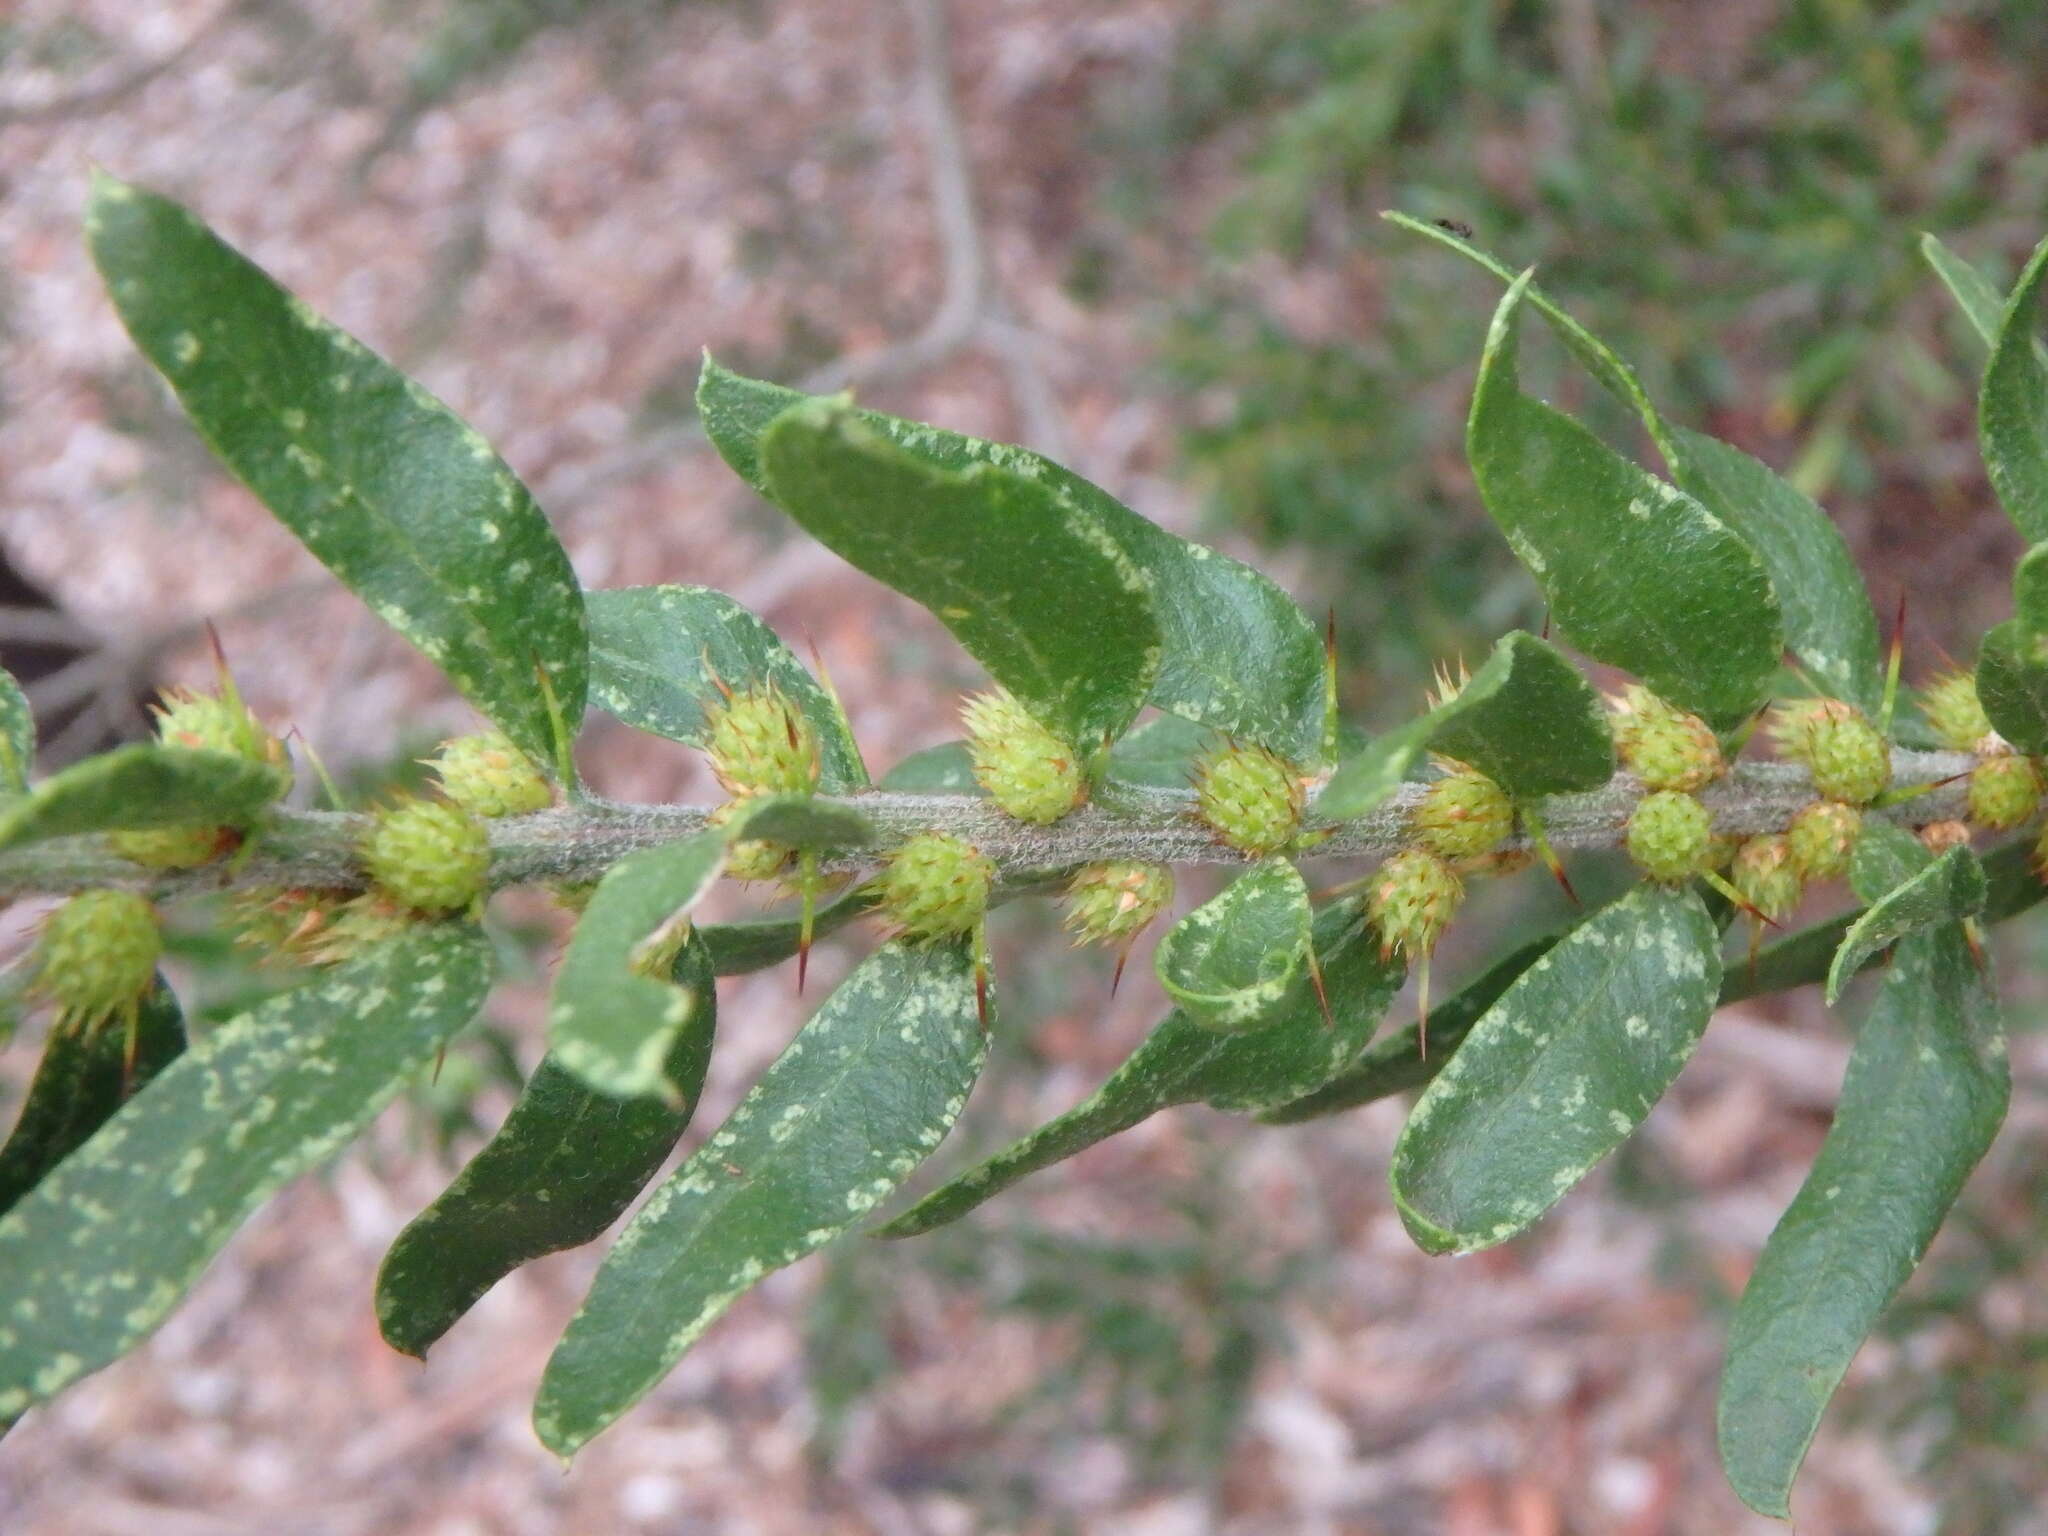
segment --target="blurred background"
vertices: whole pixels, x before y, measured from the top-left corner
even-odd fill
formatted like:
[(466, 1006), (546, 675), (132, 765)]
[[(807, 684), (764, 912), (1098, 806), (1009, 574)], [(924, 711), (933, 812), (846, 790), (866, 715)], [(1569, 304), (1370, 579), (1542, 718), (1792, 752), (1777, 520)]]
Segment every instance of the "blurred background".
[[(875, 767), (948, 737), (975, 672), (935, 625), (788, 528), (729, 475), (693, 429), (691, 393), (701, 347), (736, 367), (1050, 452), (1160, 521), (1258, 563), (1340, 630), (1346, 703), (1370, 727), (1413, 714), (1432, 663), (1469, 658), (1541, 608), (1478, 505), (1460, 452), (1464, 405), (1495, 285), (1375, 216), (1388, 206), (1467, 224), (1635, 361), (1666, 413), (1757, 452), (1826, 503), (1886, 611), (1907, 601), (1910, 678), (2003, 618), (2016, 537), (1991, 500), (1973, 449), (1980, 351), (1914, 253), (1929, 229), (2006, 283), (2048, 221), (2048, 18), (2036, 0), (1648, 0), (15, 0), (0, 6), (0, 657), (31, 687), (51, 766), (144, 731), (155, 687), (207, 678), (201, 623), (214, 620), (247, 694), (366, 794), (403, 782), (430, 743), (472, 724), (441, 684), (217, 470), (117, 327), (81, 249), (79, 221), (91, 161), (180, 197), (309, 301), (419, 376), (489, 436), (540, 495), (588, 585), (684, 580), (726, 588), (825, 659)], [(1776, 1529), (1742, 1512), (1714, 1465), (1712, 1404), (1724, 1314), (1826, 1128), (1847, 1035), (1806, 996), (1727, 1011), (1646, 1131), (1527, 1240), (1467, 1261), (1425, 1261), (1404, 1238), (1383, 1184), (1399, 1103), (1283, 1131), (1183, 1109), (1035, 1179), (964, 1226), (908, 1246), (846, 1242), (745, 1299), (645, 1405), (563, 1471), (525, 1422), (540, 1364), (587, 1282), (595, 1254), (562, 1255), (506, 1281), (419, 1367), (379, 1342), (367, 1299), (381, 1249), (497, 1120), (530, 1062), (558, 921), (541, 903), (500, 902), (511, 983), (481, 1025), (355, 1151), (260, 1214), (150, 1346), (26, 1421), (0, 1445), (0, 1528), (12, 1533), (1064, 1533), (1713, 1533)], [(2005, 1136), (1829, 1416), (1796, 1501), (1802, 1533), (2048, 1532), (2048, 1052), (2037, 1030), (2048, 941), (2026, 920), (1999, 935), (2015, 1032), (2015, 1103)], [(1128, 1052), (1160, 1008), (1147, 982), (1110, 1001), (1104, 964), (1010, 964), (997, 1054), (945, 1166), (1073, 1104)], [(784, 972), (728, 982), (703, 1128), (730, 1107), (803, 1016)], [(627, 798), (708, 798), (712, 786), (686, 750), (594, 721), (582, 757), (598, 788)], [(178, 943), (186, 995), (216, 1017), (277, 982), (236, 963), (193, 926)], [(1444, 987), (1495, 937), (1558, 913), (1540, 879), (1489, 897), (1439, 962)], [(1530, 331), (1530, 384), (1635, 449), (1635, 429)], [(1045, 912), (1006, 910), (998, 949), (1021, 960), (1056, 943)], [(10, 1102), (33, 1067), (34, 1027), (0, 1061)], [(867, 939), (822, 954), (828, 984)]]

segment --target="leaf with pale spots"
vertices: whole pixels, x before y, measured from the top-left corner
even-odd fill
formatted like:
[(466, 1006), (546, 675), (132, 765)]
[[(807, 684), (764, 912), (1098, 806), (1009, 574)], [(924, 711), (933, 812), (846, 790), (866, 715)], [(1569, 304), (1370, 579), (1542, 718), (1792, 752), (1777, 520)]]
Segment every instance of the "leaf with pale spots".
[(17, 680), (4, 669), (0, 669), (0, 795), (17, 795), (27, 792), (27, 777), (32, 765), (36, 739), (35, 725), (30, 705)]
[(1311, 911), (1307, 886), (1299, 871), (1284, 859), (1272, 859), (1230, 883), (1217, 897), (1183, 917), (1161, 940), (1154, 953), (1155, 970), (1163, 989), (1188, 1018), (1207, 1029), (1227, 1031), (1254, 1029), (1271, 1021), (1289, 1002), (1290, 994), (1309, 984), (1307, 961), (1311, 939)]
[(1685, 1064), (1712, 1014), (1721, 973), (1718, 930), (1695, 892), (1645, 885), (1586, 919), (1519, 975), (1482, 1016), (1415, 1105), (1395, 1147), (1390, 1173), (1395, 1202), (1412, 1237), (1428, 1253), (1467, 1252), (1495, 1245), (1525, 1230), (1636, 1128)]
[(1826, 1002), (1834, 1006), (1847, 982), (1878, 952), (1914, 932), (1978, 915), (1985, 907), (1988, 885), (1983, 865), (1967, 846), (1957, 846), (1935, 858), (1909, 831), (1881, 822), (1864, 828), (1852, 859), (1851, 882), (1858, 896), (1870, 903), (1848, 928), (1830, 964), (1826, 981)]
[[(932, 466), (958, 473), (983, 464), (1041, 483), (1067, 509), (1105, 531), (1145, 575), (1152, 594), (1161, 650), (1148, 701), (1161, 709), (1268, 748), (1304, 766), (1326, 762), (1331, 754), (1321, 635), (1300, 608), (1265, 575), (1206, 547), (1180, 539), (1125, 506), (1102, 489), (1038, 454), (873, 412), (855, 412), (860, 423)], [(705, 431), (733, 469), (765, 496), (771, 494), (761, 460), (760, 439), (777, 416), (812, 397), (732, 373), (706, 357), (697, 396)]]
[(591, 591), (585, 595), (590, 625), (590, 702), (633, 727), (702, 748), (708, 743), (707, 709), (719, 705), (727, 691), (775, 687), (816, 730), (820, 745), (819, 789), (830, 794), (864, 789), (869, 781), (848, 722), (835, 699), (762, 619), (722, 592), (700, 586), (664, 585)]
[(479, 1009), (491, 983), (491, 946), (473, 925), (446, 923), (420, 926), (222, 1024), (174, 1061), (0, 1220), (0, 1421), (7, 1421), (122, 1354), (152, 1332), (242, 1222), (277, 1188), (325, 1161), (354, 1137)]
[(653, 1097), (679, 1107), (686, 1092), (667, 1070), (677, 1044), (709, 997), (708, 988), (678, 982), (662, 974), (646, 974), (663, 942), (681, 944), (688, 931), (690, 910), (716, 882), (726, 863), (727, 833), (713, 828), (685, 840), (639, 851), (610, 866), (580, 917), (556, 975), (547, 1012), (550, 1056), (588, 1087), (619, 1098)]
[(1377, 940), (1367, 929), (1359, 902), (1341, 901), (1315, 914), (1315, 940), (1330, 1008), (1328, 1019), (1310, 987), (1296, 988), (1281, 1016), (1256, 1029), (1228, 1033), (1206, 1028), (1175, 1008), (1092, 1097), (947, 1183), (877, 1230), (875, 1236), (894, 1238), (913, 1236), (952, 1222), (1036, 1171), (1065, 1160), (1169, 1107), (1199, 1102), (1227, 1112), (1254, 1114), (1300, 1099), (1352, 1062), (1375, 1031), (1406, 973), (1398, 961), (1382, 956)]
[(1857, 1031), (1834, 1120), (1808, 1177), (1763, 1248), (1731, 1324), (1717, 1413), (1722, 1463), (1739, 1497), (1760, 1513), (1786, 1519), (1792, 1484), (1826, 1407), (1866, 1335), (1917, 1264), (2003, 1120), (2010, 1089), (2003, 1028), (1989, 976), (1958, 925), (1950, 923), (1902, 940), (1869, 1014)]
[(2038, 352), (2039, 298), (2044, 281), (2048, 281), (2048, 238), (2035, 249), (2003, 307), (1991, 353), (1979, 390), (1978, 417), (1980, 452), (1998, 499), (2029, 544), (2048, 541), (2048, 369)]
[(699, 999), (685, 1028), (673, 1041), (663, 1072), (683, 1097), (680, 1107), (647, 1097), (623, 1100), (591, 1090), (550, 1056), (543, 1057), (498, 1131), (441, 1195), (398, 1235), (379, 1269), (375, 1310), (385, 1340), (404, 1353), (424, 1358), (427, 1350), (501, 1278), (533, 1259), (595, 1240), (622, 1214), (671, 1152), (696, 1107), (711, 1053), (716, 1011), (711, 959), (700, 938), (692, 936), (674, 962), (674, 979)]
[(913, 947), (893, 942), (871, 956), (832, 994), (721, 1127), (654, 1195), (626, 1227), (546, 1368), (534, 1413), (541, 1441), (569, 1456), (653, 1388), (701, 1333), (748, 1287), (837, 1238), (888, 1195), (932, 1152), (956, 1120), (986, 1058), (987, 1037), (978, 1016), (974, 961), (967, 943)]
[(136, 345), (172, 386), (204, 441), (285, 525), (377, 614), (439, 666), (468, 699), (537, 762), (555, 763), (555, 746), (542, 674), (572, 726), (584, 713), (587, 656), (583, 599), (566, 555), (532, 497), (485, 440), (433, 396), (292, 296), (179, 204), (97, 173), (87, 225), (93, 258)]
[(965, 741), (952, 741), (926, 748), (911, 754), (891, 767), (878, 782), (878, 788), (895, 793), (960, 795), (986, 798), (986, 792), (975, 777), (970, 749)]
[(1196, 760), (1213, 747), (1218, 739), (1215, 729), (1170, 713), (1140, 724), (1115, 744), (1108, 759), (1107, 774), (1112, 783), (1150, 789), (1185, 791), (1194, 780)]
[(140, 744), (114, 750), (64, 768), (0, 811), (0, 849), (52, 838), (108, 831), (179, 826), (250, 826), (287, 786), (276, 769), (228, 753)]

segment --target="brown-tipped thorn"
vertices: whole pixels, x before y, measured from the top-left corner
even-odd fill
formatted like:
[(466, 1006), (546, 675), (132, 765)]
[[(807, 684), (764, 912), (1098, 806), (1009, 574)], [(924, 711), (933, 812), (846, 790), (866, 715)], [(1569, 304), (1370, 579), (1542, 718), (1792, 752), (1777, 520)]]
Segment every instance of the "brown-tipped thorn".
[(1980, 973), (1985, 971), (1988, 963), (1979, 924), (1975, 918), (1963, 920), (1963, 933), (1974, 963)]
[(700, 648), (700, 655), (706, 676), (729, 705), (735, 695), (732, 689), (719, 674), (712, 662), (707, 647)]
[(1325, 1028), (1333, 1030), (1335, 1023), (1329, 1000), (1321, 967), (1311, 943), (1306, 955), (1309, 976), (1318, 1001)]
[(1327, 611), (1325, 635), (1324, 639), (1326, 660), (1333, 666), (1336, 662), (1338, 651), (1338, 635), (1334, 604), (1330, 604)]
[(447, 1047), (445, 1043), (437, 1049), (434, 1065), (430, 1077), (430, 1086), (438, 1084), (438, 1080), (445, 1063), (447, 1052)]
[(1429, 1011), (1431, 952), (1425, 951), (1421, 957), (1418, 968), (1418, 1058), (1427, 1061), (1427, 1038)]
[(1574, 906), (1582, 905), (1559, 857), (1550, 843), (1541, 825), (1530, 812), (1524, 810), (1522, 820), (1538, 857)]
[(121, 1085), (121, 1096), (124, 1102), (133, 1090), (136, 1065), (139, 1053), (139, 1002), (130, 1002), (126, 1009), (125, 1031)]
[(983, 1034), (987, 1034), (989, 1029), (988, 986), (988, 972), (984, 957), (977, 952), (975, 963), (975, 986), (977, 1013), (980, 1028)]
[(1551, 617), (1550, 610), (1546, 607), (1543, 621), (1540, 631), (1539, 638), (1545, 641), (1549, 640), (1551, 629)]
[(1118, 951), (1109, 990), (1109, 996), (1113, 1000), (1117, 994), (1130, 952), (1130, 947), (1128, 943)]

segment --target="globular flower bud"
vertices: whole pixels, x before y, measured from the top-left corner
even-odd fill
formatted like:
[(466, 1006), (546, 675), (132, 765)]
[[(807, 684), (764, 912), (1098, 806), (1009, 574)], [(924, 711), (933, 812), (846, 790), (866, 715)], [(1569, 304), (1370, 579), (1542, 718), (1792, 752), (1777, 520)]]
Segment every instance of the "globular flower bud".
[(375, 885), (405, 907), (424, 913), (449, 913), (469, 906), (483, 895), (490, 858), (489, 838), (482, 823), (462, 808), (449, 802), (411, 799), (378, 812), (361, 848), (363, 860)]
[(1851, 805), (1866, 805), (1883, 793), (1891, 779), (1890, 753), (1884, 738), (1855, 706), (1836, 700), (1807, 700), (1779, 707), (1771, 728), (1780, 754), (1807, 767), (1816, 789), (1825, 797)]
[(1973, 674), (1957, 671), (1942, 675), (1920, 691), (1920, 705), (1927, 724), (1942, 744), (1956, 751), (1975, 751), (1994, 730), (1980, 701)]
[(876, 883), (880, 908), (909, 939), (931, 939), (973, 932), (983, 918), (996, 877), (995, 864), (972, 845), (947, 833), (929, 832), (911, 836), (891, 854)]
[(175, 870), (198, 868), (233, 850), (242, 841), (238, 829), (220, 826), (185, 826), (179, 827), (125, 830), (107, 833), (107, 847), (118, 856), (152, 869)]
[(1706, 869), (1712, 846), (1711, 814), (1697, 798), (1677, 791), (1659, 791), (1643, 796), (1631, 817), (1626, 832), (1626, 849), (1633, 860), (1650, 878), (1674, 885)]
[(1105, 862), (1082, 867), (1068, 883), (1063, 923), (1079, 945), (1128, 944), (1166, 908), (1173, 898), (1176, 882), (1167, 866), (1140, 862)]
[(1431, 783), (1413, 811), (1411, 823), (1423, 846), (1444, 858), (1456, 860), (1476, 858), (1492, 851), (1513, 829), (1513, 808), (1507, 796), (1493, 779), (1471, 768), (1463, 768)]
[(148, 900), (128, 891), (98, 890), (77, 894), (50, 913), (43, 926), (36, 954), (35, 989), (55, 1002), (62, 1027), (92, 1027), (135, 1006), (152, 986), (162, 943), (156, 915)]
[(1382, 956), (1399, 953), (1410, 960), (1428, 955), (1452, 921), (1465, 895), (1462, 880), (1441, 857), (1425, 849), (1408, 849), (1389, 857), (1371, 877), (1367, 898), (1368, 916), (1380, 934)]
[(1678, 709), (1640, 685), (1630, 685), (1619, 698), (1609, 700), (1614, 739), (1624, 765), (1651, 790), (1696, 791), (1720, 776), (1726, 766), (1720, 746), (1711, 728), (1697, 716)]
[[(168, 693), (156, 708), (158, 741), (165, 746), (222, 753), (262, 765), (274, 773), (278, 797), (289, 791), (293, 778), (289, 757), (281, 741), (260, 724), (230, 687), (224, 696), (179, 689)], [(215, 860), (240, 845), (240, 830), (223, 826), (180, 826), (116, 831), (107, 835), (108, 846), (115, 854), (154, 870), (196, 869)]]
[(1951, 848), (1959, 846), (1967, 846), (1971, 838), (1971, 833), (1967, 824), (1958, 820), (1945, 820), (1927, 824), (1918, 831), (1919, 839), (1926, 848), (1937, 857)]
[(1304, 804), (1304, 789), (1297, 773), (1283, 758), (1261, 746), (1223, 743), (1203, 755), (1195, 764), (1194, 783), (1200, 816), (1228, 846), (1251, 857), (1264, 857), (1287, 848), (1299, 833)]
[(1782, 834), (1750, 837), (1741, 846), (1729, 871), (1732, 886), (1768, 922), (1781, 922), (1798, 906), (1804, 881), (1794, 863), (1788, 838)]
[(1795, 869), (1807, 880), (1823, 880), (1845, 876), (1861, 830), (1862, 813), (1854, 807), (1831, 801), (1819, 801), (1805, 807), (1792, 818), (1786, 833)]
[(2025, 823), (2040, 806), (2043, 787), (2040, 772), (2031, 757), (2003, 753), (1983, 759), (1970, 774), (1967, 799), (1969, 820), (1989, 830), (2007, 830)]
[(975, 778), (1000, 808), (1021, 821), (1042, 825), (1058, 821), (1086, 799), (1087, 787), (1076, 750), (1031, 716), (1006, 690), (998, 689), (969, 698), (962, 711)]
[(448, 799), (477, 817), (488, 819), (532, 813), (548, 808), (554, 800), (549, 782), (504, 734), (493, 731), (464, 736), (445, 742), (428, 762)]
[[(733, 878), (748, 882), (763, 882), (777, 879), (787, 867), (792, 851), (788, 846), (757, 839), (744, 839), (730, 845), (727, 852), (726, 873)], [(713, 811), (709, 819), (709, 826), (723, 826), (746, 802), (745, 798), (729, 802)]]
[(816, 782), (821, 764), (819, 740), (812, 722), (772, 683), (734, 691), (707, 709), (706, 751), (714, 774), (729, 794), (739, 797), (761, 794), (798, 794), (810, 792)]

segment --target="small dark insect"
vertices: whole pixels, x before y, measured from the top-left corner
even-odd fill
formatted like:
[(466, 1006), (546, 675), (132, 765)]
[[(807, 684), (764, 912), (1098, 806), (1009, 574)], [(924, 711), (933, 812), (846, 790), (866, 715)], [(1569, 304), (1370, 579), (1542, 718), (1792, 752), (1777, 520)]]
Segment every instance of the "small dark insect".
[(1436, 226), (1464, 240), (1473, 240), (1475, 232), (1471, 225), (1462, 221), (1448, 218), (1438, 218), (1433, 221)]

